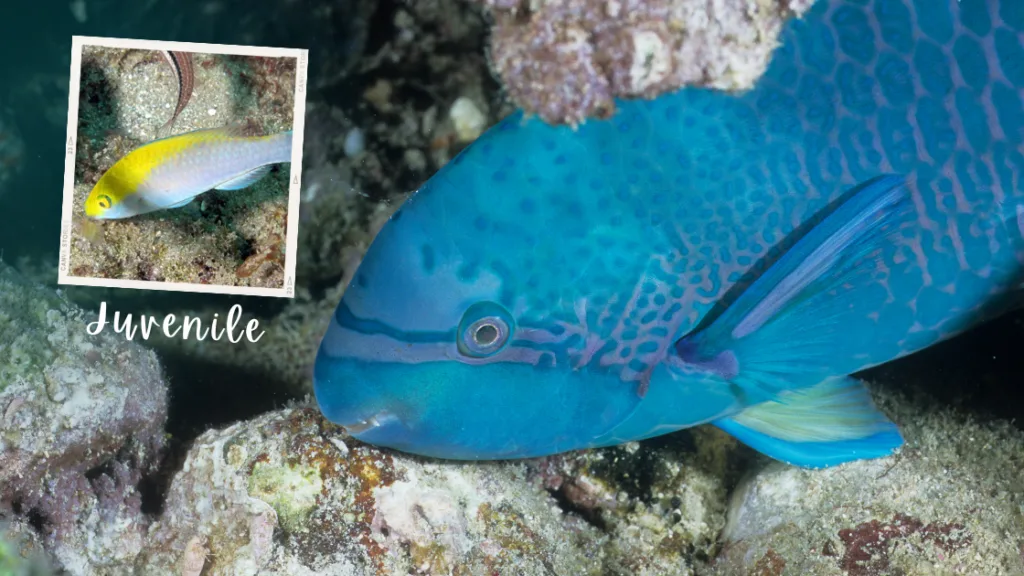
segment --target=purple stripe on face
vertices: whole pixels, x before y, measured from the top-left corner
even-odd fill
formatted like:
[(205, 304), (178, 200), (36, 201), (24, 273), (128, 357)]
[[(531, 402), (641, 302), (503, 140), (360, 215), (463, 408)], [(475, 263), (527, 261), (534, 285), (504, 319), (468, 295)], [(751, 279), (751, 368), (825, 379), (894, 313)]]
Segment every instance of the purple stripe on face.
[(453, 360), (472, 365), (479, 365), (503, 362), (537, 365), (546, 352), (511, 346), (490, 358), (471, 358), (460, 353), (455, 342), (405, 342), (383, 334), (366, 334), (342, 327), (333, 316), (321, 344), (324, 352), (333, 359), (352, 359), (372, 362), (414, 364), (447, 360)]

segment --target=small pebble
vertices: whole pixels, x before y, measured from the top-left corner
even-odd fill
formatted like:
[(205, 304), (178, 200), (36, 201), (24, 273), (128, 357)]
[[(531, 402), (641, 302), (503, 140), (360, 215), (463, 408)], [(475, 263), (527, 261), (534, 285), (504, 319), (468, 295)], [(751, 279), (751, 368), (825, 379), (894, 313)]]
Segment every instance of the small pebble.
[(358, 155), (364, 151), (365, 147), (365, 137), (363, 131), (358, 128), (353, 128), (346, 134), (343, 146), (344, 152), (347, 157), (353, 157)]
[(211, 108), (207, 110), (208, 115), (212, 116), (216, 115), (216, 110), (215, 108)]
[(385, 112), (390, 111), (391, 107), (391, 102), (392, 88), (389, 82), (383, 79), (379, 79), (376, 83), (364, 92), (364, 98), (380, 111)]
[(341, 440), (337, 438), (331, 438), (330, 441), (342, 454), (344, 456), (348, 456), (349, 450), (346, 444)]
[(422, 151), (415, 149), (407, 149), (404, 154), (404, 160), (406, 164), (411, 170), (418, 171), (424, 171), (427, 166), (426, 158)]
[(436, 106), (431, 106), (423, 115), (421, 123), (421, 131), (423, 135), (428, 137), (432, 136), (437, 120), (437, 115), (438, 111)]
[(459, 139), (461, 142), (472, 142), (482, 134), (487, 122), (486, 118), (477, 106), (469, 98), (463, 97), (459, 97), (453, 104), (449, 112), (449, 116), (452, 121)]

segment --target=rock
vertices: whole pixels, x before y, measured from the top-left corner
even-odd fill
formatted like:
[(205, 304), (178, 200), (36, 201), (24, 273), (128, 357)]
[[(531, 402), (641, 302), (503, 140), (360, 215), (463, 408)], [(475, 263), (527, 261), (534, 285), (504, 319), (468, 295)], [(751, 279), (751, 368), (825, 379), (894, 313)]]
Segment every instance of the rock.
[(488, 125), (488, 118), (471, 99), (466, 97), (458, 97), (450, 108), (449, 115), (454, 126), (459, 141), (468, 143), (477, 139)]
[(527, 2), (520, 0), (476, 0), (490, 8), (495, 20), (490, 47), (491, 65), (504, 82), (512, 99), (521, 107), (553, 124), (579, 124), (588, 117), (607, 117), (615, 110), (614, 98), (652, 98), (690, 84), (728, 90), (741, 90), (751, 87), (767, 67), (782, 26), (790, 17), (801, 15), (813, 3), (808, 0), (789, 0), (781, 2), (721, 2), (713, 0), (665, 0), (650, 2), (635, 0), (546, 0)]
[(97, 567), (131, 558), (141, 547), (147, 520), (141, 511), (140, 479), (155, 469), (163, 444), (163, 427), (167, 413), (167, 386), (155, 354), (110, 332), (89, 336), (85, 325), (93, 319), (52, 291), (32, 285), (0, 262), (0, 357), (6, 358), (0, 365), (0, 514), (31, 515), (41, 527), (42, 542), (70, 574), (96, 574)]
[(246, 576), (254, 574), (300, 576), (326, 575), (487, 574), (600, 574), (602, 533), (574, 516), (566, 516), (538, 484), (527, 481), (525, 463), (471, 464), (427, 461), (370, 447), (348, 437), (311, 407), (280, 410), (224, 429), (205, 432), (195, 442), (181, 469), (172, 482), (161, 519), (150, 528), (145, 549), (136, 561), (137, 568), (152, 576), (187, 574)]
[(737, 450), (738, 442), (715, 428), (701, 427), (658, 439), (599, 450), (575, 452), (548, 457), (531, 464), (534, 475), (571, 510), (587, 519), (609, 536), (605, 546), (604, 573), (637, 576), (683, 576), (703, 571), (716, 552), (718, 535), (725, 524), (727, 489), (737, 480), (745, 451)]
[(977, 422), (951, 411), (900, 398), (887, 398), (882, 404), (901, 426), (908, 445), (897, 455), (883, 459), (855, 462), (815, 472), (772, 462), (751, 476), (733, 493), (728, 522), (722, 536), (724, 547), (716, 565), (719, 574), (782, 574), (864, 576), (880, 574), (963, 574), (1016, 575), (1024, 572), (1024, 433), (1007, 422)]

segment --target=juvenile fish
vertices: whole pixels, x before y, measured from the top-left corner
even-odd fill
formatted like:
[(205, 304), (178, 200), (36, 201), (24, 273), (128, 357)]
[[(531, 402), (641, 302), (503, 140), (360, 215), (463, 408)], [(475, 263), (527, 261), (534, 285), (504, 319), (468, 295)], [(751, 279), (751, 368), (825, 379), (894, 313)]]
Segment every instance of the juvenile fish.
[(889, 454), (903, 443), (900, 431), (873, 404), (866, 388), (849, 375), (930, 346), (1013, 306), (1024, 257), (1024, 239), (1015, 217), (1024, 199), (1024, 6), (1020, 0), (819, 0), (803, 18), (788, 23), (767, 73), (751, 91), (737, 95), (694, 87), (652, 100), (620, 102), (616, 116), (571, 130), (514, 114), (493, 128), (439, 171), (396, 212), (374, 240), (331, 319), (315, 361), (314, 388), (321, 411), (361, 440), (423, 455), (460, 459), (519, 458), (639, 440), (710, 422), (771, 457), (802, 466), (819, 467)]
[(237, 127), (199, 130), (153, 141), (135, 149), (117, 162), (100, 177), (85, 202), (85, 212), (90, 217), (98, 219), (112, 219), (125, 218), (158, 210), (183, 206), (207, 190), (238, 190), (248, 187), (265, 176), (274, 164), (291, 162), (292, 132), (288, 131), (268, 136), (245, 137)]

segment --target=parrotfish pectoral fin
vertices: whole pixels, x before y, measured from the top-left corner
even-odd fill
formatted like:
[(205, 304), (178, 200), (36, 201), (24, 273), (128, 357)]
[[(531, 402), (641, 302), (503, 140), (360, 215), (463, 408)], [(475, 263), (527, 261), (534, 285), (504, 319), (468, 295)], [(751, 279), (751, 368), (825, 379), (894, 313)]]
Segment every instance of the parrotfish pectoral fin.
[(272, 167), (272, 165), (265, 165), (256, 168), (237, 177), (216, 186), (215, 189), (222, 190), (237, 190), (245, 188), (255, 183), (267, 175)]
[(901, 225), (916, 215), (905, 180), (895, 176), (881, 176), (851, 191), (843, 203), (814, 227), (758, 278), (716, 319), (705, 329), (682, 338), (674, 345), (678, 358), (684, 363), (719, 375), (740, 389), (749, 403), (775, 399), (784, 391), (810, 387), (830, 377), (845, 375), (847, 371), (833, 368), (836, 358), (846, 358), (844, 323), (857, 301), (859, 289), (876, 269), (882, 250), (891, 244)]
[(713, 422), (718, 427), (754, 449), (771, 457), (793, 465), (811, 468), (822, 468), (860, 459), (878, 458), (889, 455), (903, 444), (903, 439), (895, 425), (875, 407), (865, 386), (853, 378), (841, 377), (828, 380), (816, 386), (801, 391), (786, 393), (782, 402), (770, 401), (750, 407), (735, 416)]

